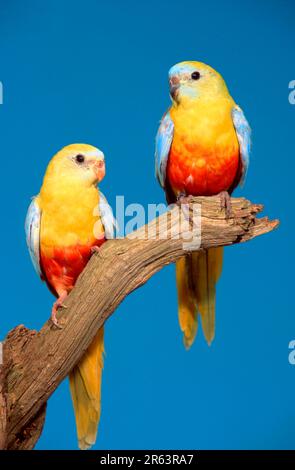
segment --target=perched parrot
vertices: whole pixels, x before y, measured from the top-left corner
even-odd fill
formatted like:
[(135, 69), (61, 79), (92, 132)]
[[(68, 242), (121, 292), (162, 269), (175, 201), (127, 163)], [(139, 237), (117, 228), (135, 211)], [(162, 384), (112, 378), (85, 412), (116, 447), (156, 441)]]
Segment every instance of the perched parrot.
[[(230, 195), (237, 185), (244, 182), (248, 168), (251, 143), (250, 128), (242, 110), (234, 102), (221, 75), (208, 65), (194, 61), (187, 61), (174, 65), (169, 72), (169, 82), (172, 105), (163, 117), (156, 137), (155, 168), (158, 181), (165, 191), (168, 203), (185, 200), (186, 196), (210, 196), (219, 194), (228, 214), (230, 213)], [(199, 313), (206, 341), (210, 344), (215, 336), (215, 290), (222, 268), (223, 247), (219, 247), (193, 253), (176, 262), (176, 277), (178, 293), (178, 311), (180, 326), (184, 336), (184, 344), (188, 348), (192, 345), (197, 331)]]
[[(102, 193), (98, 190), (97, 185), (105, 176), (105, 165), (103, 152), (92, 146), (83, 144), (73, 144), (64, 148), (53, 157), (47, 168), (39, 195), (33, 198), (28, 210), (25, 226), (27, 243), (33, 264), (37, 272), (58, 300), (53, 304), (51, 319), (55, 325), (59, 326), (56, 317), (57, 309), (62, 305), (88, 261), (93, 250), (98, 249), (105, 240), (114, 236), (115, 221), (111, 209)], [(101, 328), (79, 364), (74, 368), (70, 375), (70, 388), (75, 414), (79, 447), (84, 450), (95, 443), (100, 414), (101, 379), (103, 364), (103, 328)]]

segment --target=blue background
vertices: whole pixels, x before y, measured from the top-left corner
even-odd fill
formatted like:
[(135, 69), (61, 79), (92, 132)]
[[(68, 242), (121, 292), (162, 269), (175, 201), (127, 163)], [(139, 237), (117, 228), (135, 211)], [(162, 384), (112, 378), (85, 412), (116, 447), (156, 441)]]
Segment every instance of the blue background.
[[(116, 195), (125, 195), (126, 203), (137, 202), (144, 204), (164, 201), (163, 193), (154, 178), (154, 139), (160, 118), (169, 105), (167, 70), (175, 63), (184, 60), (200, 60), (210, 64), (223, 75), (236, 102), (241, 105), (253, 129), (254, 146), (248, 180), (242, 193), (253, 201), (264, 203), (267, 215), (281, 219), (280, 230), (245, 244), (226, 249), (223, 274), (218, 286), (216, 339), (209, 349), (200, 331), (190, 352), (184, 350), (177, 320), (174, 266), (166, 268), (126, 299), (106, 325), (106, 354), (102, 396), (103, 407), (98, 440), (95, 448), (207, 448), (295, 448), (294, 421), (295, 367), (288, 363), (288, 344), (295, 336), (293, 267), (294, 263), (293, 223), (295, 107), (288, 102), (288, 83), (295, 78), (294, 57), (294, 2), (281, 0), (236, 2), (227, 0), (145, 1), (6, 1), (0, 2), (0, 36), (1, 58), (0, 78), (4, 87), (4, 102), (0, 109), (1, 187), (2, 214), (0, 283), (2, 288), (0, 332), (3, 339), (8, 330), (21, 323), (31, 328), (40, 328), (49, 315), (53, 298), (35, 274), (26, 249), (23, 224), (30, 197), (38, 192), (47, 163), (57, 150), (69, 143), (84, 142), (99, 146), (106, 153), (107, 173), (102, 188), (114, 206)], [(66, 380), (49, 401), (45, 428), (37, 449), (76, 449), (75, 424)]]

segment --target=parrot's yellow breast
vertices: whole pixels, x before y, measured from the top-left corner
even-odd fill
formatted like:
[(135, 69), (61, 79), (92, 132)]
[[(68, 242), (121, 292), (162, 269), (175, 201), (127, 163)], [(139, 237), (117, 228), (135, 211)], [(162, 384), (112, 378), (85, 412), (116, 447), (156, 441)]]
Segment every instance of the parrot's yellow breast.
[(63, 181), (61, 186), (50, 187), (50, 181), (48, 187), (42, 187), (38, 200), (41, 211), (40, 250), (40, 260), (43, 276), (52, 292), (59, 296), (64, 292), (69, 292), (73, 287), (77, 278), (84, 268), (91, 255), (91, 251), (94, 246), (99, 246), (105, 241), (104, 234), (104, 228), (99, 215), (99, 193), (96, 187), (70, 187)]
[(171, 118), (174, 124), (174, 135), (168, 162), (167, 175), (170, 183), (175, 193), (180, 192), (195, 195), (213, 195), (230, 188), (236, 177), (239, 167), (239, 145), (231, 114), (234, 103), (230, 97), (213, 99), (198, 99), (192, 105), (172, 107), (170, 111)]
[(99, 194), (98, 189), (93, 186), (75, 191), (64, 184), (60, 187), (55, 189), (53, 195), (52, 191), (42, 191), (38, 201), (42, 211), (40, 240), (43, 251), (49, 250), (53, 247), (66, 247), (78, 245), (88, 245), (94, 243), (98, 233), (103, 234), (104, 230), (98, 214)]

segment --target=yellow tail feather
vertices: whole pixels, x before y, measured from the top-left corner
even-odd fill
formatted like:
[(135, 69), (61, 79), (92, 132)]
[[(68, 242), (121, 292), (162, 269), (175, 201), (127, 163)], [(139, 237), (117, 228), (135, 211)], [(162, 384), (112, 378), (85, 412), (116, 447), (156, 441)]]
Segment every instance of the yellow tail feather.
[(104, 351), (103, 338), (103, 327), (98, 332), (96, 336), (80, 362), (69, 375), (70, 383), (70, 388), (75, 414), (79, 448), (84, 450), (90, 447), (95, 443), (100, 416), (101, 408), (101, 380), (103, 365), (103, 355)]
[(176, 275), (178, 295), (178, 313), (180, 326), (184, 336), (183, 335), (184, 344), (187, 349), (192, 345), (197, 332), (198, 322), (196, 304), (194, 292), (192, 288), (190, 276), (190, 266), (191, 260), (190, 256), (182, 258), (176, 262)]
[(208, 250), (201, 251), (198, 253), (192, 255), (196, 257), (196, 262), (193, 262), (193, 266), (194, 270), (193, 273), (195, 281), (194, 285), (198, 310), (200, 312), (203, 331), (208, 344), (210, 345), (214, 338), (215, 332), (215, 309), (216, 289), (215, 287), (222, 270), (222, 260), (223, 250), (222, 246), (217, 248), (212, 248)]
[(180, 327), (184, 334), (184, 342), (186, 347), (189, 348), (193, 342), (197, 331), (198, 319), (198, 312), (200, 312), (203, 331), (209, 345), (214, 338), (215, 330), (215, 303), (216, 291), (215, 287), (221, 273), (222, 269), (223, 248), (219, 247), (194, 253), (176, 262), (176, 271), (178, 294), (178, 307)]

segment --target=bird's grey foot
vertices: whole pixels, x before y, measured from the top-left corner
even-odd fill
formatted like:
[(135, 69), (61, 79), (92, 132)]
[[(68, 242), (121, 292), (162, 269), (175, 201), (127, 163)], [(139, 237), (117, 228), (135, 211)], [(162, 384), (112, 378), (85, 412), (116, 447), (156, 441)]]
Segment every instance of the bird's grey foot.
[(194, 211), (191, 210), (190, 204), (192, 204), (194, 197), (195, 196), (183, 194), (182, 193), (178, 195), (177, 200), (177, 204), (180, 207), (185, 219), (189, 224), (191, 228), (191, 230), (199, 230), (199, 218), (195, 219)]
[(220, 202), (221, 210), (225, 210), (226, 219), (227, 218), (231, 218), (233, 214), (232, 209), (231, 198), (228, 192), (227, 191), (223, 191), (219, 193), (220, 198)]
[(176, 201), (178, 205), (186, 204), (190, 204), (192, 202), (193, 196), (191, 195), (187, 195), (184, 193), (180, 193), (177, 197), (177, 201)]
[(54, 303), (52, 309), (51, 316), (51, 320), (54, 325), (60, 329), (63, 327), (58, 323), (57, 317), (56, 319), (57, 312), (60, 307), (67, 308), (66, 304), (65, 306), (64, 303), (64, 302), (67, 297), (67, 292), (65, 291), (61, 293), (61, 294), (58, 298)]

